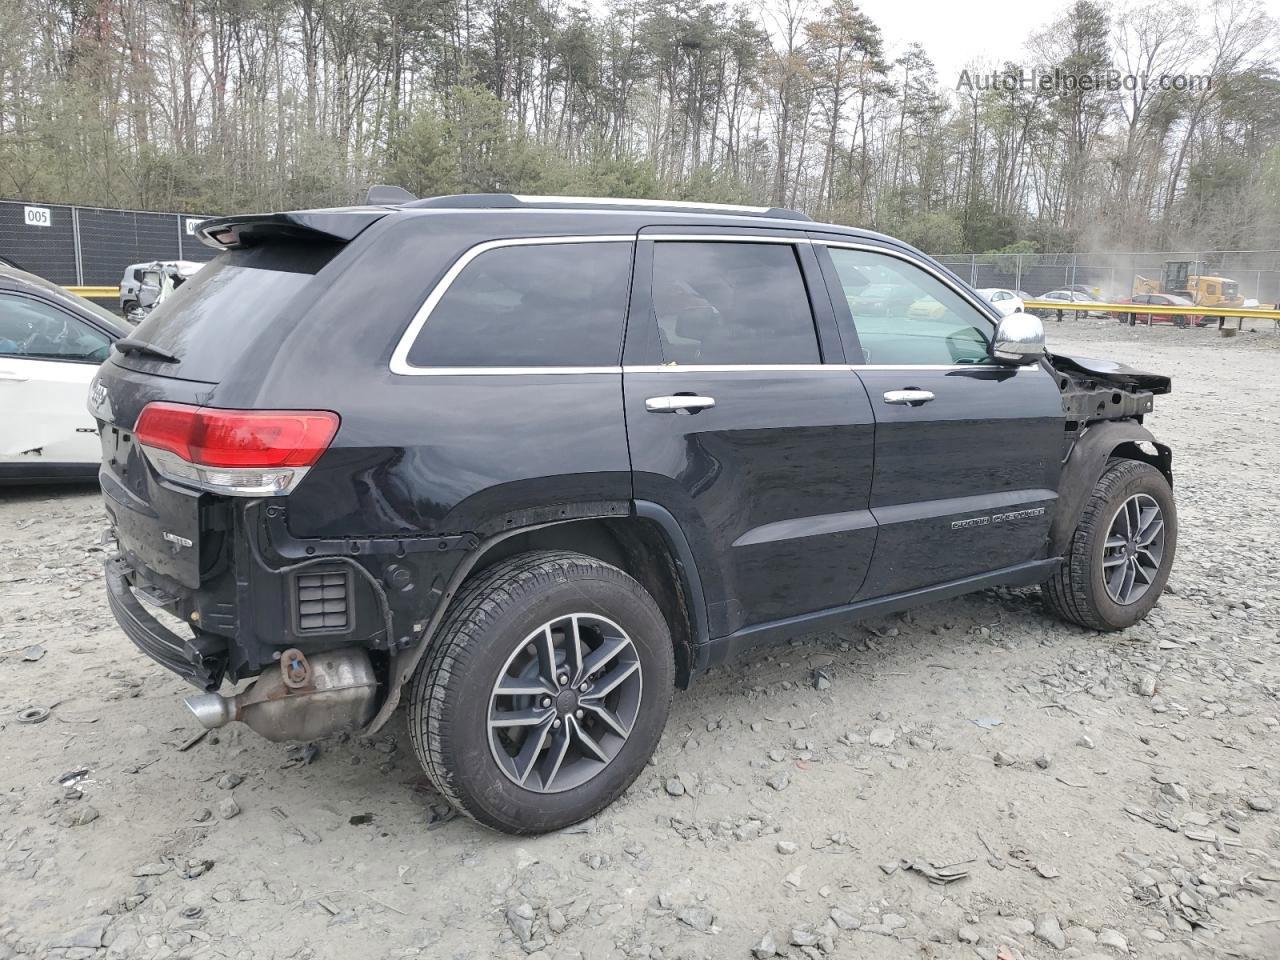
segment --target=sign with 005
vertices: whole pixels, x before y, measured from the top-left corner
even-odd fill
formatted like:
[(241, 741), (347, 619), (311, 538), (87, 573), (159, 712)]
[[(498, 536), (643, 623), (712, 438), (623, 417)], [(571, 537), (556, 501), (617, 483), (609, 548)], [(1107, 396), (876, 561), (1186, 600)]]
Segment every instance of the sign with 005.
[(27, 226), (47, 227), (51, 227), (51, 212), (49, 208), (33, 206), (24, 206), (24, 221)]

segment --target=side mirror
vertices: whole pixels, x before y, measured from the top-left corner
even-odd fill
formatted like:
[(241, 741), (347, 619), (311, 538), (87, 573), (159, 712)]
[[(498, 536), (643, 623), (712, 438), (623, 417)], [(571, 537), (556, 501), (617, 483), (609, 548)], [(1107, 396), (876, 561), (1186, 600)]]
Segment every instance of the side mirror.
[(992, 356), (997, 362), (1015, 365), (1024, 365), (1037, 362), (1045, 352), (1045, 335), (1041, 320), (1029, 312), (1018, 312), (1004, 317), (998, 322), (992, 345)]

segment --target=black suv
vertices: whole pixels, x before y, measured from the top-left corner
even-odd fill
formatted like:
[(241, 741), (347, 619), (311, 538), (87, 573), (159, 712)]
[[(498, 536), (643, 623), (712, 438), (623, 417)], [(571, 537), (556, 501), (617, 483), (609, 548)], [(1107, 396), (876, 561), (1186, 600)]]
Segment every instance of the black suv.
[[(105, 565), (110, 604), (123, 629), (142, 650), (204, 691), (187, 702), (208, 727), (239, 719), (271, 739), (310, 739), (344, 729), (378, 730), (406, 700), (410, 735), (427, 773), (453, 805), (485, 824), (515, 833), (553, 830), (596, 813), (629, 786), (657, 746), (675, 688), (744, 649), (992, 586), (1041, 584), (1051, 609), (1086, 628), (1111, 631), (1135, 623), (1157, 602), (1170, 570), (1177, 538), (1169, 453), (1141, 424), (1169, 379), (1114, 364), (1045, 353), (1041, 323), (1025, 312), (1002, 319), (973, 290), (927, 256), (884, 235), (813, 222), (791, 210), (475, 194), (416, 200), (384, 192), (381, 205), (206, 220), (201, 235), (224, 252), (145, 320), (103, 365), (89, 396), (103, 444), (102, 488), (118, 548)], [(223, 682), (258, 678), (235, 698), (218, 694)]]

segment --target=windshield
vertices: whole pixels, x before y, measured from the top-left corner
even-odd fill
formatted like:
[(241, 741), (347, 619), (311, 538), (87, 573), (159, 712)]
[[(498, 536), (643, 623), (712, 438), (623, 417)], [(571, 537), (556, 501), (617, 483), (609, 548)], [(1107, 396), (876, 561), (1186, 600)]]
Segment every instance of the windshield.
[(279, 318), (289, 302), (300, 293), (337, 250), (336, 246), (297, 246), (273, 245), (224, 252), (166, 297), (133, 333), (133, 338), (179, 358), (180, 364), (155, 367), (137, 354), (117, 358), (127, 365), (144, 364), (155, 373), (217, 383), (244, 354), (248, 343)]

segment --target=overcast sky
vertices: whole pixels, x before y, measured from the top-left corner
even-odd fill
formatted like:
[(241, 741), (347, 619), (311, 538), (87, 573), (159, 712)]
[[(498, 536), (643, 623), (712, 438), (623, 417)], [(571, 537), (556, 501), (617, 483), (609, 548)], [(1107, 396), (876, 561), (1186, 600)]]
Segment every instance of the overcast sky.
[[(970, 0), (952, 0), (945, 2), (910, 0), (861, 0), (860, 6), (883, 31), (889, 60), (899, 56), (911, 41), (919, 42), (936, 65), (940, 84), (953, 91), (961, 70), (976, 58), (983, 59), (988, 70), (996, 67), (1006, 59), (1031, 67), (1022, 44), (1030, 34), (1056, 19), (1067, 6), (1067, 0), (1053, 0), (1047, 3), (1030, 0), (987, 0), (979, 4)], [(1264, 0), (1271, 16), (1280, 17), (1280, 0)]]

